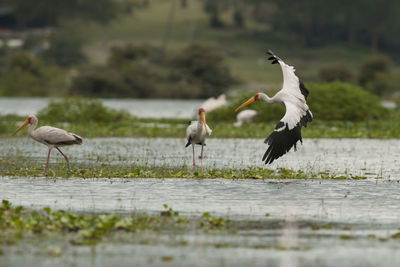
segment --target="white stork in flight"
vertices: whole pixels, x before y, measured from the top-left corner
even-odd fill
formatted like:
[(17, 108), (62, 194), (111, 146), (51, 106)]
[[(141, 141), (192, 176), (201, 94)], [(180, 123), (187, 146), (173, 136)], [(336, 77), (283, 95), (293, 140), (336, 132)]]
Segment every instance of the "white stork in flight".
[(49, 126), (42, 126), (35, 130), (38, 123), (38, 118), (34, 115), (30, 115), (13, 134), (14, 135), (28, 124), (30, 125), (28, 131), (30, 137), (36, 141), (48, 146), (48, 153), (45, 171), (47, 170), (49, 163), (50, 155), (52, 148), (55, 148), (63, 155), (68, 165), (69, 163), (68, 157), (61, 151), (59, 147), (77, 144), (78, 145), (82, 145), (82, 138), (76, 134), (70, 133), (62, 129), (57, 128)]
[(188, 143), (184, 146), (187, 147), (192, 144), (193, 158), (193, 167), (195, 167), (195, 158), (194, 145), (197, 144), (202, 146), (201, 150), (201, 154), (199, 157), (201, 160), (203, 157), (203, 149), (205, 145), (205, 141), (206, 137), (211, 135), (212, 131), (208, 126), (206, 123), (205, 114), (205, 109), (203, 108), (199, 108), (198, 113), (198, 120), (189, 122), (189, 125), (186, 130), (187, 142)]
[(268, 165), (289, 151), (293, 146), (296, 151), (296, 145), (298, 141), (302, 142), (301, 131), (302, 126), (306, 127), (308, 122), (312, 121), (313, 115), (306, 102), (309, 92), (304, 85), (295, 74), (295, 68), (286, 64), (270, 50), (266, 52), (271, 56), (267, 59), (272, 60), (272, 64), (280, 63), (283, 74), (283, 84), (282, 89), (271, 98), (263, 93), (258, 93), (237, 108), (235, 112), (255, 101), (262, 101), (269, 104), (278, 103), (286, 107), (286, 113), (276, 126), (274, 131), (263, 141), (269, 146), (262, 159)]

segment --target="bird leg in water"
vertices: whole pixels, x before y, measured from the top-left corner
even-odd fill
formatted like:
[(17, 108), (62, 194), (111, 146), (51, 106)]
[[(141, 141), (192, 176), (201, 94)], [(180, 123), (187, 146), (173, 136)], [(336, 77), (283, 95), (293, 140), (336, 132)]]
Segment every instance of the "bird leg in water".
[(56, 148), (64, 157), (69, 167), (69, 160), (67, 156), (57, 147)]
[(195, 157), (194, 144), (192, 144), (193, 156), (193, 167), (195, 167)]
[(45, 168), (45, 171), (47, 171), (49, 163), (50, 156), (52, 147), (49, 147), (48, 153), (47, 160)]
[(203, 152), (204, 144), (202, 144), (201, 152), (201, 156), (200, 154), (199, 159), (203, 159)]

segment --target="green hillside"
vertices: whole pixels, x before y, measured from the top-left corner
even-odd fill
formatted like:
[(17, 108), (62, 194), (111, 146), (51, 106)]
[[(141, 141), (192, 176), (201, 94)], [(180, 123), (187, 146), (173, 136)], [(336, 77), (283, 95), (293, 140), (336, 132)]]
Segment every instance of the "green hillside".
[[(225, 12), (222, 17), (227, 26), (223, 30), (213, 29), (208, 26), (208, 16), (203, 10), (202, 1), (189, 1), (188, 8), (182, 8), (177, 0), (175, 5), (172, 25), (166, 47), (167, 52), (175, 52), (194, 41), (215, 45), (221, 47), (228, 57), (227, 61), (234, 76), (245, 82), (249, 86), (255, 87), (272, 88), (279, 87), (281, 80), (279, 67), (269, 65), (265, 60), (264, 50), (268, 48), (274, 51), (290, 64), (294, 65), (305, 81), (312, 81), (316, 80), (319, 68), (338, 63), (346, 65), (356, 73), (359, 65), (369, 53), (368, 49), (359, 47), (351, 48), (339, 44), (311, 49), (304, 46), (303, 41), (291, 36), (279, 36), (271, 33), (266, 25), (257, 23), (251, 20), (251, 15), (247, 14), (245, 29), (234, 28), (230, 12)], [(165, 46), (165, 38), (173, 4), (173, 0), (152, 0), (148, 8), (135, 9), (132, 14), (121, 17), (105, 26), (91, 25), (83, 29), (86, 35), (90, 37), (91, 41), (85, 48), (85, 52), (93, 62), (100, 63), (105, 61), (109, 47), (127, 42), (141, 43), (157, 46)]]

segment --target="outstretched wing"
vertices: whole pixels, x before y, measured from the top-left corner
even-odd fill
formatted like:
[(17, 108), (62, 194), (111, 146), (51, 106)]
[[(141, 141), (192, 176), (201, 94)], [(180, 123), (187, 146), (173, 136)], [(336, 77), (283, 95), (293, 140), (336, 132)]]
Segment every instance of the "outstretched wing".
[(284, 61), (277, 56), (270, 50), (269, 51), (268, 49), (267, 54), (271, 56), (268, 59), (273, 61), (270, 63), (274, 64), (279, 63), (281, 67), (283, 75), (283, 83), (282, 90), (286, 90), (290, 91), (299, 92), (304, 96), (304, 99), (306, 99), (309, 93), (309, 92), (305, 87), (304, 85), (295, 74), (295, 68), (292, 66), (287, 65)]
[(264, 142), (269, 145), (269, 146), (262, 159), (267, 164), (271, 163), (289, 151), (293, 146), (296, 151), (296, 145), (298, 141), (302, 142), (301, 131), (301, 127), (304, 126), (306, 127), (308, 122), (312, 121), (312, 114), (310, 110), (306, 111), (305, 115), (301, 115), (303, 112), (295, 105), (290, 102), (284, 102), (286, 108), (286, 112), (284, 116), (281, 120), (276, 126), (274, 131), (266, 138)]

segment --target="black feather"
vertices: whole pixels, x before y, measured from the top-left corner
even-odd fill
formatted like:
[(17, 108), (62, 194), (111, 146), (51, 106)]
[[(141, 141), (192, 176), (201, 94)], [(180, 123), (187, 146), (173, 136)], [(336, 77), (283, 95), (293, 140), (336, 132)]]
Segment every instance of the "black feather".
[(279, 57), (274, 54), (271, 50), (266, 50), (268, 51), (266, 53), (271, 56), (267, 59), (270, 60), (272, 60), (271, 64), (275, 64), (280, 62), (278, 61), (281, 60)]
[(300, 90), (303, 95), (304, 95), (305, 99), (307, 99), (308, 94), (309, 96), (309, 92), (308, 90), (303, 83), (303, 82), (300, 81)]
[[(290, 131), (288, 125), (281, 121), (276, 125), (275, 130), (266, 138), (264, 142), (269, 145), (269, 146), (262, 159), (266, 163), (264, 164), (269, 164), (283, 155), (289, 151), (292, 147), (296, 148), (296, 144), (298, 141), (302, 142), (301, 131), (301, 125), (299, 124)], [(283, 130), (282, 127), (286, 127)]]
[(191, 137), (189, 137), (187, 141), (187, 145), (186, 143), (185, 148), (189, 146), (191, 143)]
[(309, 110), (308, 109), (306, 113), (300, 120), (301, 127), (302, 126), (307, 127), (307, 123), (312, 121), (313, 117), (311, 111)]

